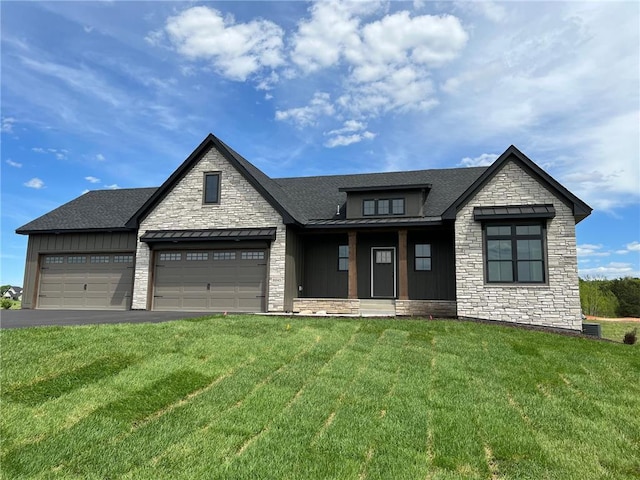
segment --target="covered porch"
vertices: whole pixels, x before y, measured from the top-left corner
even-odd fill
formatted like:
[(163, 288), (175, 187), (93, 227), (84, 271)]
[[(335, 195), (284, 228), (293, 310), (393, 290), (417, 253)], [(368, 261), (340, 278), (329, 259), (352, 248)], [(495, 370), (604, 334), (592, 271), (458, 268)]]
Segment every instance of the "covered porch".
[(377, 316), (419, 316), (456, 317), (454, 244), (452, 226), (439, 224), (434, 226), (410, 226), (398, 228), (355, 228), (306, 232), (299, 234), (301, 271), (297, 294), (292, 303), (293, 313)]

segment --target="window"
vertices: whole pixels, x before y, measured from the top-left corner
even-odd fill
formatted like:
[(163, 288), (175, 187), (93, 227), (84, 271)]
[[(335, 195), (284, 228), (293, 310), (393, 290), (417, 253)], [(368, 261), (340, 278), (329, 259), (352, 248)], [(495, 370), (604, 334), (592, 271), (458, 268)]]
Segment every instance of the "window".
[(113, 260), (114, 263), (132, 263), (133, 261), (133, 255), (114, 255)]
[(97, 256), (90, 256), (90, 263), (109, 263), (110, 259), (111, 258), (107, 255), (101, 255)]
[(364, 200), (363, 205), (363, 215), (366, 216), (375, 215), (376, 213), (376, 204), (375, 200)]
[(488, 283), (543, 283), (545, 279), (545, 269), (543, 249), (543, 228), (542, 224), (513, 225), (486, 225), (485, 231), (486, 251), (486, 277)]
[(366, 200), (363, 201), (363, 216), (372, 216), (376, 215), (380, 216), (397, 215), (405, 215), (405, 200), (401, 198), (399, 199), (388, 199)]
[(241, 253), (241, 259), (244, 260), (263, 260), (265, 257), (265, 252), (263, 251), (245, 251)]
[(45, 263), (48, 264), (60, 264), (64, 263), (64, 257), (60, 256), (52, 256), (48, 257), (45, 257)]
[(213, 261), (231, 260), (235, 260), (236, 258), (236, 252), (230, 251), (215, 251), (217, 252), (213, 252)]
[(220, 203), (220, 173), (205, 173), (204, 177), (204, 204), (216, 204)]
[(186, 255), (186, 260), (189, 261), (204, 261), (208, 260), (209, 256), (210, 255), (206, 252), (187, 252)]
[(389, 215), (390, 207), (390, 201), (386, 199), (382, 199), (384, 200), (378, 200), (377, 203), (377, 214), (380, 215)]
[(338, 248), (338, 271), (348, 271), (349, 263), (349, 249), (348, 245), (340, 245)]
[(405, 204), (404, 199), (393, 199), (392, 202), (392, 214), (395, 215), (404, 215), (405, 211)]
[(160, 256), (160, 261), (180, 261), (181, 259), (181, 253), (161, 253)]
[(70, 256), (68, 257), (67, 258), (67, 263), (70, 264), (82, 264), (86, 263), (86, 256)]
[(375, 253), (375, 260), (377, 264), (388, 264), (392, 263), (392, 258), (391, 253), (393, 253), (389, 250), (377, 250)]
[(415, 271), (431, 271), (431, 248), (430, 244), (415, 244)]

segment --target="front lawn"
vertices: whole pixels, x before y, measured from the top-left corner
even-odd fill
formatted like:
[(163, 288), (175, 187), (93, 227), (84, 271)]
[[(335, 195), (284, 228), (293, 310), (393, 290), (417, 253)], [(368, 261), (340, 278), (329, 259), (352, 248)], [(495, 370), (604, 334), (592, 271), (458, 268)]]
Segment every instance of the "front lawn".
[(399, 479), (510, 478), (553, 479), (638, 478), (640, 474), (640, 349), (625, 345), (492, 325), (451, 321), (306, 319), (250, 316), (234, 316), (165, 323), (36, 328), (2, 331), (1, 478), (166, 479)]

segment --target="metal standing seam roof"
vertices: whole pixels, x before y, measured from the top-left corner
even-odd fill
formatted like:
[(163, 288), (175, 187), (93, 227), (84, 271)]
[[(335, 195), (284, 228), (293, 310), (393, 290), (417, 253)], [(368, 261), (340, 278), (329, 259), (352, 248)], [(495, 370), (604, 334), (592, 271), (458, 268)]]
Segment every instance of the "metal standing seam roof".
[(168, 230), (148, 231), (143, 234), (140, 240), (147, 243), (158, 242), (172, 242), (177, 240), (184, 241), (216, 240), (220, 241), (229, 240), (271, 240), (275, 239), (276, 232), (276, 228), (263, 228), (255, 229), (247, 228), (245, 229), (209, 229), (187, 230)]
[(551, 204), (540, 204), (536, 205), (506, 206), (474, 207), (474, 220), (490, 219), (494, 220), (503, 219), (515, 219), (538, 218), (554, 218), (556, 213), (554, 206)]

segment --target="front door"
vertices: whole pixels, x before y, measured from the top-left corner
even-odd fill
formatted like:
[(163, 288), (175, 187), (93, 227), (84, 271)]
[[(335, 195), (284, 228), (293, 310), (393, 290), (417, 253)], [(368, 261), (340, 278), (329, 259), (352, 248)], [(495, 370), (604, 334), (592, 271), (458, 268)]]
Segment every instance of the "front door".
[(372, 258), (372, 263), (371, 296), (375, 298), (395, 298), (396, 294), (396, 251), (395, 247), (373, 247), (371, 252)]

